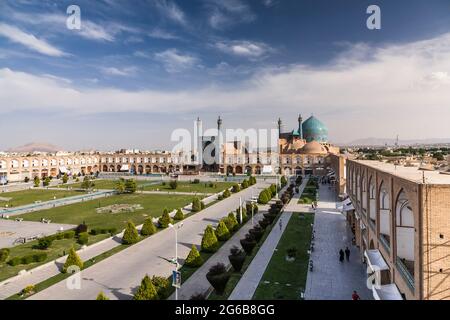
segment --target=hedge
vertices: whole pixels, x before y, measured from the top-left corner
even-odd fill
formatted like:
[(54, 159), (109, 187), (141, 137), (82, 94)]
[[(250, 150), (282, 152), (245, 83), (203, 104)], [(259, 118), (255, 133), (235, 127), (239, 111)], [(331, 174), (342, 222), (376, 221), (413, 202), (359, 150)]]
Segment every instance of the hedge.
[(15, 266), (23, 264), (25, 265), (37, 262), (42, 262), (46, 260), (47, 258), (47, 254), (45, 253), (35, 253), (35, 254), (23, 256), (21, 257), (15, 257), (11, 259), (7, 262), (10, 266)]

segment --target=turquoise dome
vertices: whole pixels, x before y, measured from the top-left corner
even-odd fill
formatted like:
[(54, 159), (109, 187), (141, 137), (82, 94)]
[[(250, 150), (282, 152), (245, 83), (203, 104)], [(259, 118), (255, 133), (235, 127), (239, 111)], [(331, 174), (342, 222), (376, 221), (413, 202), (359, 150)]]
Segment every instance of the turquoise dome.
[(326, 126), (319, 120), (313, 116), (309, 118), (302, 124), (303, 136), (307, 143), (308, 142), (314, 141), (321, 142), (328, 142), (328, 130)]

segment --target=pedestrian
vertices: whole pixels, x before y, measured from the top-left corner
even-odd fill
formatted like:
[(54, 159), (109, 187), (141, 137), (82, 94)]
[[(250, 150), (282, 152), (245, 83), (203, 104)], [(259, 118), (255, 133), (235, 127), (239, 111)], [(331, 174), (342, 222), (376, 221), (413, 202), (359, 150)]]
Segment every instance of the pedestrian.
[(348, 247), (346, 247), (345, 252), (346, 260), (349, 261), (350, 255), (350, 251)]
[(279, 223), (280, 231), (282, 231), (282, 220), (280, 219)]
[(358, 295), (357, 291), (353, 291), (352, 298), (352, 300), (361, 300), (359, 295)]
[(342, 263), (344, 260), (344, 251), (341, 249), (340, 248), (339, 255), (339, 261)]

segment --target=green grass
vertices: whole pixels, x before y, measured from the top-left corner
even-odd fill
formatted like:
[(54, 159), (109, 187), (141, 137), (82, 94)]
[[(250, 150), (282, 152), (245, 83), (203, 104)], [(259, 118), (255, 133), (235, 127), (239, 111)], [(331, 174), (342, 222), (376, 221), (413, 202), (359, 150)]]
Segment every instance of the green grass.
[[(178, 182), (178, 187), (175, 189), (171, 189), (167, 181), (164, 186), (162, 183), (147, 186), (143, 187), (143, 190), (148, 191), (157, 191), (155, 190), (170, 192), (179, 192), (202, 193), (217, 193), (229, 188), (236, 183), (230, 182), (201, 182), (197, 184), (192, 183), (188, 182)], [(139, 190), (142, 190), (142, 188), (138, 187)]]
[[(24, 265), (11, 266), (5, 263), (0, 263), (0, 281), (4, 280), (17, 275), (18, 272), (22, 270), (29, 270), (38, 266), (54, 260), (65, 255), (73, 245), (78, 250), (81, 246), (77, 244), (75, 239), (64, 239), (62, 240), (56, 240), (52, 243), (51, 247), (46, 250), (41, 250), (32, 248), (39, 242), (37, 240), (10, 248), (10, 255), (8, 260), (15, 257), (19, 257), (36, 253), (47, 252), (47, 257), (46, 261)], [(104, 235), (89, 236), (89, 241), (88, 245), (102, 240), (110, 236), (108, 235), (110, 234)]]
[[(115, 190), (118, 180), (99, 179), (95, 179), (94, 181), (93, 179), (94, 185), (94, 189), (96, 189)], [(63, 184), (56, 186), (59, 188), (65, 188), (80, 189), (83, 179), (83, 177), (79, 177), (80, 182), (67, 184)], [(140, 190), (139, 186), (145, 184), (152, 182), (150, 181), (138, 180), (136, 181), (138, 188)]]
[[(305, 290), (309, 261), (309, 256), (307, 252), (310, 246), (312, 229), (311, 225), (314, 220), (314, 214), (305, 213), (307, 214), (294, 213), (291, 218), (281, 239), (278, 245), (277, 250), (273, 255), (257, 289), (253, 297), (254, 300), (296, 300), (300, 299), (300, 290)], [(287, 250), (294, 247), (297, 249), (297, 255), (294, 262), (290, 262), (286, 261)], [(268, 285), (263, 281), (269, 281)], [(292, 286), (285, 286), (289, 284)]]
[(12, 192), (0, 193), (0, 198), (12, 198), (8, 201), (4, 201), (0, 200), (0, 207), (6, 207), (7, 204), (9, 208), (10, 207), (16, 207), (35, 203), (37, 201), (42, 201), (42, 202), (74, 196), (82, 194), (81, 192), (77, 191), (64, 191), (40, 189), (31, 189), (25, 190)]
[[(117, 195), (55, 208), (19, 215), (27, 221), (39, 221), (43, 218), (48, 219), (55, 223), (73, 224), (77, 225), (84, 222), (87, 224), (90, 229), (99, 227), (102, 228), (116, 228), (119, 230), (124, 229), (126, 221), (131, 220), (137, 225), (143, 223), (148, 216), (157, 217), (161, 215), (165, 207), (170, 211), (177, 208), (183, 207), (192, 202), (192, 196), (168, 195), (144, 194), (125, 194), (123, 195)], [(109, 213), (97, 213), (96, 208), (108, 206), (114, 204), (140, 204), (144, 209), (133, 212), (113, 214)]]

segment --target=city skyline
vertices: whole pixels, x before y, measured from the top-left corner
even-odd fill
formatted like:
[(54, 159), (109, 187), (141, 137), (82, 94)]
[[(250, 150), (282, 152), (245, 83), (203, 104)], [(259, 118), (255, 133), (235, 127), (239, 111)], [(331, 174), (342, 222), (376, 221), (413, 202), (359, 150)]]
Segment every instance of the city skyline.
[(182, 1), (137, 1), (133, 5), (105, 0), (92, 3), (80, 1), (82, 29), (78, 31), (66, 29), (68, 1), (32, 3), (25, 1), (6, 1), (0, 4), (0, 71), (0, 133), (9, 137), (0, 143), (0, 151), (35, 141), (51, 143), (66, 149), (114, 149), (128, 147), (144, 149), (168, 149), (171, 131), (178, 128), (192, 129), (192, 122), (199, 116), (212, 129), (218, 115), (222, 116), (226, 128), (275, 128), (278, 117), (284, 118), (285, 130), (295, 129), (297, 114), (316, 115), (329, 127), (331, 142), (344, 143), (367, 137), (394, 138), (399, 134), (403, 139), (450, 138), (450, 130), (446, 124), (450, 111), (445, 107), (450, 101), (450, 46), (449, 19), (445, 13), (450, 7), (445, 1), (432, 1), (425, 5), (417, 1), (410, 2), (408, 7), (380, 0), (382, 30), (367, 30), (366, 25), (368, 1), (350, 1), (344, 5), (318, 1), (313, 7), (308, 1), (247, 1), (235, 0), (224, 3), (212, 0)]

